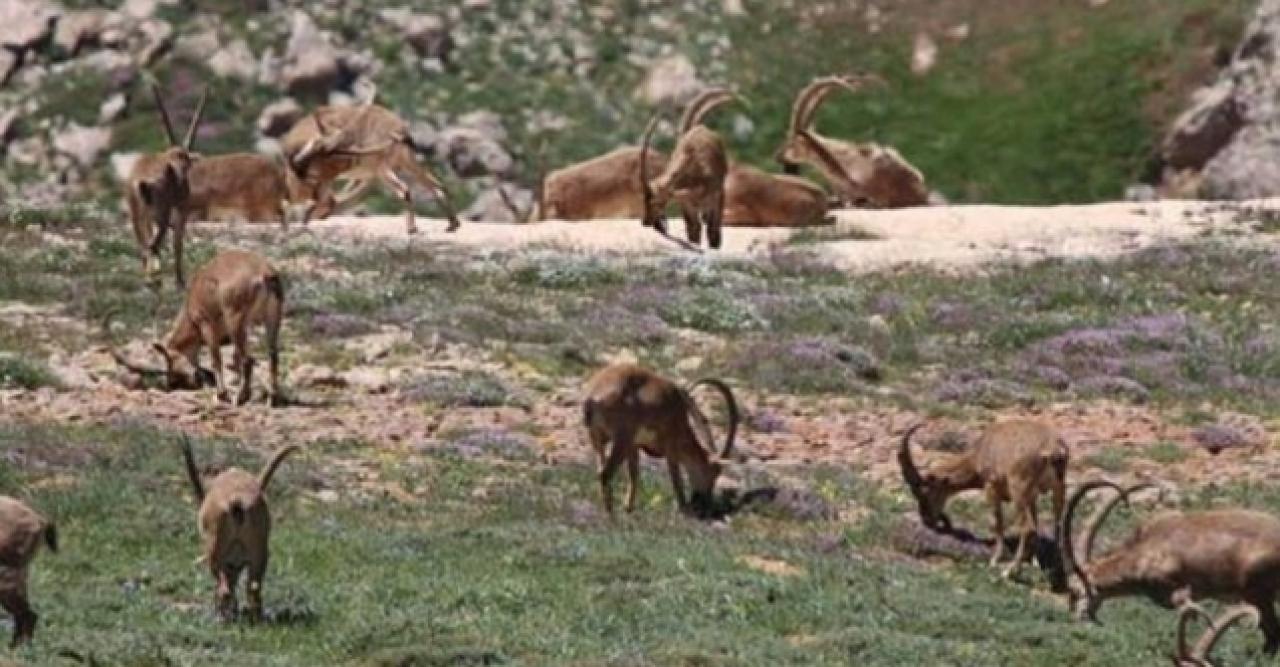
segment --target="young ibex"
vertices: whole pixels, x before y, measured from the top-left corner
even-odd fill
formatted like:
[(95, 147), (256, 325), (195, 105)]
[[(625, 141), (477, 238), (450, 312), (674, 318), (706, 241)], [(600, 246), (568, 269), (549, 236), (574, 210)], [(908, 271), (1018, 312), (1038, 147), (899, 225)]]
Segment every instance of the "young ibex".
[[(309, 199), (311, 193), (291, 171), (265, 156), (252, 153), (236, 153), (224, 155), (203, 157), (193, 164), (188, 175), (189, 194), (178, 207), (178, 214), (183, 219), (175, 228), (175, 233), (189, 221), (234, 218), (255, 222), (277, 222), (287, 231), (290, 212), (294, 205)], [(308, 218), (304, 215), (301, 223), (307, 224)]]
[[(127, 180), (125, 197), (134, 234), (141, 252), (144, 273), (159, 269), (159, 253), (170, 225), (182, 225), (177, 215), (179, 208), (189, 195), (189, 173), (197, 157), (191, 152), (208, 95), (203, 93), (182, 143), (176, 140), (170, 118), (158, 87), (152, 84), (152, 91), (170, 147), (161, 152), (141, 156), (134, 165)], [(183, 281), (182, 267), (183, 237), (181, 229), (174, 229), (173, 246), (175, 261), (175, 277), (180, 285)]]
[[(297, 122), (280, 140), (288, 167), (311, 193), (313, 210), (308, 213), (321, 218), (355, 200), (377, 179), (405, 203), (407, 233), (417, 233), (411, 185), (404, 178), (433, 193), (449, 220), (447, 231), (456, 231), (460, 224), (447, 192), (437, 177), (415, 160), (407, 123), (392, 111), (371, 102), (356, 106), (323, 106)], [(353, 180), (352, 186), (338, 199), (332, 193), (333, 182), (340, 178)]]
[[(634, 510), (639, 482), (639, 455), (641, 450), (653, 457), (666, 459), (678, 508), (685, 513), (691, 509), (690, 500), (686, 498), (681, 468), (688, 475), (692, 490), (692, 510), (703, 511), (710, 509), (716, 480), (722, 471), (722, 461), (731, 454), (740, 417), (733, 393), (725, 383), (715, 379), (703, 379), (683, 388), (647, 369), (631, 364), (613, 364), (599, 371), (585, 384), (584, 421), (600, 464), (599, 477), (606, 512), (613, 513), (611, 482), (622, 462), (627, 462), (629, 483), (625, 508), (629, 512)], [(690, 393), (699, 386), (708, 386), (721, 393), (727, 405), (729, 423), (723, 449), (716, 455), (714, 439), (707, 420)]]
[[(1240, 605), (1227, 609), (1215, 620), (1198, 605), (1187, 603), (1182, 606), (1177, 625), (1177, 634), (1176, 653), (1172, 660), (1175, 667), (1216, 667), (1210, 656), (1223, 635), (1233, 626), (1247, 619), (1256, 626), (1259, 620), (1259, 615), (1256, 609), (1247, 605)], [(1203, 619), (1207, 625), (1206, 629), (1194, 646), (1189, 648), (1187, 644), (1187, 625), (1197, 617)]]
[(978, 440), (962, 453), (938, 455), (921, 470), (916, 466), (910, 450), (910, 438), (923, 424), (915, 425), (902, 436), (898, 459), (905, 482), (918, 504), (921, 519), (926, 526), (951, 531), (952, 525), (944, 510), (949, 497), (966, 490), (983, 490), (992, 511), (995, 540), (991, 563), (994, 568), (1005, 553), (1003, 503), (1012, 501), (1021, 536), (1012, 561), (1002, 572), (1008, 578), (1029, 554), (1028, 544), (1032, 536), (1038, 534), (1037, 501), (1041, 493), (1051, 493), (1055, 526), (1062, 516), (1065, 497), (1065, 479), (1069, 461), (1069, 452), (1064, 442), (1052, 428), (1042, 423), (1025, 420), (1010, 420), (990, 425)]
[[(1162, 607), (1174, 608), (1194, 599), (1241, 600), (1258, 610), (1265, 652), (1272, 655), (1280, 648), (1280, 622), (1273, 607), (1280, 584), (1280, 521), (1269, 514), (1241, 509), (1229, 509), (1188, 512), (1167, 511), (1146, 520), (1118, 547), (1094, 559), (1092, 553), (1093, 541), (1112, 508), (1136, 490), (1151, 486), (1147, 483), (1124, 489), (1110, 482), (1092, 480), (1073, 492), (1061, 524), (1059, 540), (1063, 561), (1079, 581), (1073, 583), (1070, 596), (1079, 618), (1094, 620), (1102, 602), (1110, 598), (1131, 595), (1144, 595)], [(1120, 494), (1102, 506), (1083, 535), (1084, 563), (1076, 558), (1072, 527), (1075, 510), (1084, 497), (1101, 488), (1112, 488)]]
[(141, 376), (162, 376), (169, 390), (200, 389), (207, 385), (206, 371), (197, 364), (201, 347), (208, 347), (213, 368), (212, 373), (219, 401), (225, 401), (228, 395), (224, 378), (221, 351), (223, 345), (230, 343), (234, 346), (232, 365), (242, 381), (235, 403), (240, 406), (249, 400), (252, 388), (253, 360), (248, 353), (248, 331), (251, 326), (260, 324), (264, 326), (269, 359), (270, 387), (269, 401), (274, 405), (280, 403), (279, 376), (279, 335), (283, 317), (284, 293), (282, 278), (266, 259), (250, 251), (227, 250), (218, 254), (196, 273), (185, 300), (166, 337), (152, 346), (165, 363), (164, 370), (134, 365), (117, 354), (113, 355), (119, 364)]
[(835, 221), (828, 215), (827, 195), (818, 185), (798, 176), (770, 174), (745, 164), (731, 164), (725, 183), (725, 203), (723, 225), (731, 227), (785, 227), (830, 224)]
[(928, 194), (923, 175), (892, 148), (871, 144), (855, 144), (819, 135), (813, 128), (814, 115), (825, 99), (838, 88), (855, 92), (868, 83), (884, 83), (879, 78), (871, 75), (852, 76), (819, 78), (808, 85), (798, 94), (794, 102), (786, 138), (776, 154), (776, 158), (789, 174), (797, 174), (801, 164), (807, 164), (818, 170), (835, 190), (840, 200), (847, 205), (867, 205), (878, 208), (894, 208), (928, 204)]
[(734, 99), (735, 95), (727, 89), (717, 88), (703, 93), (686, 107), (678, 128), (678, 140), (664, 169), (651, 180), (646, 157), (657, 119), (651, 120), (643, 135), (638, 171), (643, 193), (644, 224), (666, 234), (663, 212), (669, 200), (674, 199), (681, 205), (688, 241), (696, 246), (701, 244), (702, 226), (706, 224), (710, 248), (717, 249), (722, 245), (722, 223), (725, 204), (725, 181), (730, 167), (723, 141), (718, 134), (702, 125), (701, 121), (712, 110)]
[(10, 648), (14, 648), (23, 643), (32, 640), (39, 616), (30, 608), (27, 590), (28, 568), (43, 542), (52, 553), (57, 551), (57, 532), (54, 524), (46, 519), (19, 500), (6, 496), (0, 496), (0, 606), (13, 617), (14, 627)]
[(247, 593), (249, 618), (255, 621), (262, 619), (262, 584), (268, 566), (271, 523), (270, 512), (264, 495), (277, 468), (286, 456), (299, 449), (292, 445), (278, 449), (257, 477), (239, 468), (228, 468), (205, 482), (197, 469), (189, 440), (184, 437), (181, 446), (187, 472), (199, 506), (197, 521), (202, 545), (201, 561), (207, 564), (216, 582), (216, 609), (223, 620), (231, 620), (237, 613), (236, 589), (241, 571), (248, 569)]

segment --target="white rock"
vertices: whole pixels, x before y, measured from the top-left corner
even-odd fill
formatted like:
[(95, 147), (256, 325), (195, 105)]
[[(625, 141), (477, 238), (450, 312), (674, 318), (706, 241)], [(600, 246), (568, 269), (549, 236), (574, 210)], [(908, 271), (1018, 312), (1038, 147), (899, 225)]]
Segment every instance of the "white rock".
[(247, 43), (243, 39), (238, 39), (218, 50), (208, 61), (208, 67), (218, 76), (224, 78), (235, 78), (248, 83), (252, 83), (257, 79), (258, 65), (256, 58)]
[(73, 158), (82, 167), (89, 168), (95, 163), (98, 157), (110, 144), (112, 132), (110, 127), (89, 127), (81, 126), (73, 122), (64, 130), (56, 134), (53, 139), (53, 146), (57, 151)]
[(179, 37), (175, 43), (175, 50), (177, 54), (201, 61), (211, 58), (221, 47), (220, 41), (215, 30), (209, 29), (200, 32)]
[(16, 55), (6, 49), (0, 47), (0, 86), (7, 82), (11, 74), (17, 69), (18, 61)]
[(6, 47), (20, 53), (34, 46), (52, 33), (55, 20), (61, 15), (61, 10), (54, 5), (43, 0), (0, 0), (0, 47)]
[(411, 341), (412, 335), (408, 331), (396, 330), (398, 331), (383, 332), (355, 337), (343, 342), (343, 348), (359, 355), (364, 363), (370, 363), (387, 357), (397, 345), (406, 344)]
[(338, 81), (340, 74), (338, 54), (325, 35), (319, 30), (310, 16), (300, 10), (295, 10), (291, 22), (291, 30), (280, 79), (287, 91), (293, 94), (307, 93), (320, 94), (331, 90)]
[(157, 6), (157, 0), (126, 0), (121, 8), (124, 14), (139, 20), (151, 18), (155, 13)]
[(0, 147), (4, 146), (10, 138), (19, 115), (18, 109), (11, 109), (4, 112), (0, 112)]
[(141, 153), (137, 152), (120, 152), (111, 154), (109, 159), (112, 167), (112, 173), (116, 180), (121, 183), (126, 182), (137, 160), (141, 157)]
[(743, 0), (723, 0), (723, 13), (728, 16), (743, 16), (747, 13), (743, 5)]
[(696, 67), (685, 55), (679, 54), (658, 60), (651, 65), (637, 93), (638, 97), (651, 106), (665, 105), (670, 106), (680, 106), (689, 101), (704, 88), (704, 84), (698, 79)]
[(116, 93), (112, 95), (100, 105), (99, 116), (99, 123), (108, 124), (116, 120), (121, 114), (127, 106), (127, 99), (123, 93)]
[(925, 75), (936, 66), (938, 51), (938, 46), (931, 36), (924, 32), (919, 32), (914, 39), (911, 67), (912, 72), (919, 76)]

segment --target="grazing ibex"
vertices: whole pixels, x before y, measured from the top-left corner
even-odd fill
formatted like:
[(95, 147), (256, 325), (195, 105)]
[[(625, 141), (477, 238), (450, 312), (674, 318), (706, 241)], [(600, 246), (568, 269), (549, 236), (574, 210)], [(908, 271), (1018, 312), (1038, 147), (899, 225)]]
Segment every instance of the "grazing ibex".
[[(688, 475), (692, 490), (692, 509), (705, 512), (711, 508), (715, 483), (722, 470), (722, 461), (731, 454), (740, 417), (736, 401), (730, 388), (720, 380), (707, 378), (683, 388), (647, 369), (631, 364), (613, 364), (599, 371), (585, 384), (584, 421), (600, 464), (599, 479), (605, 508), (611, 515), (614, 509), (610, 482), (623, 462), (627, 462), (629, 483), (625, 508), (629, 512), (634, 510), (639, 481), (639, 455), (641, 450), (653, 457), (666, 459), (677, 505), (682, 512), (689, 512), (691, 505), (685, 494), (682, 470)], [(721, 393), (727, 405), (729, 424), (723, 448), (718, 455), (708, 421), (690, 393), (699, 386), (708, 386)]]
[[(183, 141), (178, 143), (168, 113), (158, 87), (152, 84), (151, 88), (170, 146), (165, 151), (141, 156), (135, 163), (127, 180), (125, 196), (135, 237), (141, 251), (144, 273), (159, 269), (159, 253), (170, 225), (182, 226), (177, 214), (179, 208), (189, 195), (189, 172), (197, 158), (192, 151), (208, 93), (202, 95)], [(183, 283), (182, 261), (183, 245), (183, 229), (174, 229), (173, 245), (176, 278), (179, 284)]]
[(731, 164), (725, 183), (725, 201), (723, 225), (731, 227), (785, 227), (830, 224), (835, 221), (828, 215), (827, 194), (817, 185), (806, 179), (796, 176), (771, 174), (744, 164)]
[(229, 343), (234, 346), (233, 367), (240, 376), (241, 384), (236, 400), (238, 406), (250, 399), (254, 361), (248, 353), (248, 331), (251, 326), (259, 324), (264, 326), (269, 359), (270, 387), (269, 401), (274, 405), (280, 403), (279, 376), (279, 335), (283, 317), (284, 291), (282, 278), (266, 259), (250, 251), (227, 250), (218, 254), (196, 273), (185, 300), (166, 337), (152, 346), (162, 356), (165, 366), (163, 370), (134, 365), (117, 354), (113, 355), (118, 363), (141, 376), (163, 375), (168, 390), (200, 389), (207, 385), (206, 371), (197, 364), (201, 347), (208, 347), (219, 402), (228, 399), (221, 354), (222, 346)]
[[(456, 231), (460, 224), (445, 188), (433, 173), (419, 164), (414, 157), (407, 123), (392, 111), (371, 102), (355, 106), (322, 106), (296, 123), (280, 140), (288, 166), (311, 193), (315, 217), (321, 218), (356, 199), (377, 179), (405, 203), (407, 233), (413, 234), (417, 232), (411, 183), (433, 193), (449, 221), (447, 231)], [(351, 179), (353, 183), (338, 200), (332, 193), (333, 182), (340, 178)]]
[[(1273, 607), (1280, 584), (1280, 520), (1266, 513), (1241, 509), (1229, 509), (1189, 512), (1165, 511), (1143, 522), (1120, 545), (1095, 559), (1091, 553), (1096, 535), (1113, 507), (1135, 491), (1152, 485), (1144, 484), (1124, 489), (1108, 481), (1091, 481), (1076, 489), (1068, 503), (1058, 536), (1064, 562), (1079, 581), (1072, 584), (1071, 596), (1078, 618), (1094, 620), (1102, 602), (1112, 597), (1143, 595), (1162, 607), (1176, 608), (1192, 600), (1242, 601), (1258, 610), (1265, 652), (1272, 655), (1280, 648), (1280, 622)], [(1076, 508), (1089, 493), (1106, 487), (1116, 490), (1119, 494), (1102, 506), (1086, 529), (1082, 540), (1084, 562), (1076, 558), (1072, 525)]]
[[(1222, 636), (1233, 626), (1249, 618), (1255, 626), (1259, 620), (1259, 615), (1256, 609), (1247, 605), (1240, 605), (1230, 608), (1214, 619), (1198, 605), (1187, 603), (1182, 606), (1177, 625), (1177, 652), (1173, 658), (1174, 667), (1216, 667), (1210, 656)], [(1207, 628), (1194, 646), (1189, 649), (1187, 643), (1187, 627), (1190, 621), (1198, 617), (1206, 620)]]
[(285, 457), (299, 448), (292, 445), (278, 449), (257, 477), (240, 468), (231, 467), (205, 482), (196, 466), (190, 443), (184, 436), (181, 446), (187, 472), (198, 503), (198, 527), (202, 545), (201, 561), (207, 564), (216, 582), (216, 609), (224, 620), (232, 620), (238, 611), (235, 591), (242, 571), (248, 569), (247, 598), (250, 619), (256, 621), (262, 619), (262, 585), (268, 565), (271, 522), (270, 512), (264, 495), (276, 470)]
[(703, 225), (707, 227), (709, 246), (718, 250), (722, 243), (722, 224), (725, 202), (725, 181), (730, 167), (723, 141), (718, 134), (702, 125), (701, 121), (712, 110), (734, 99), (735, 95), (727, 89), (718, 88), (705, 91), (684, 110), (678, 129), (678, 140), (664, 169), (655, 178), (649, 179), (647, 155), (657, 119), (651, 120), (642, 138), (638, 173), (642, 187), (644, 215), (643, 223), (665, 234), (664, 208), (672, 198), (680, 204), (686, 225), (687, 238), (692, 245), (700, 245)]
[(966, 490), (983, 490), (992, 511), (995, 540), (991, 563), (993, 567), (999, 563), (1005, 551), (1003, 503), (1012, 501), (1021, 536), (1012, 561), (1002, 572), (1008, 578), (1029, 554), (1028, 544), (1032, 536), (1038, 534), (1037, 501), (1042, 493), (1051, 493), (1055, 526), (1062, 516), (1065, 497), (1065, 479), (1069, 462), (1069, 450), (1056, 432), (1046, 424), (1025, 420), (1010, 420), (991, 424), (976, 442), (960, 454), (939, 454), (921, 469), (916, 466), (910, 448), (910, 438), (923, 424), (914, 425), (903, 435), (898, 455), (899, 465), (908, 488), (918, 504), (922, 523), (931, 528), (952, 531), (952, 525), (944, 510), (949, 497)]
[(840, 89), (855, 92), (868, 83), (884, 83), (873, 75), (852, 76), (819, 78), (801, 90), (794, 102), (786, 138), (776, 154), (776, 158), (790, 174), (798, 173), (800, 164), (807, 164), (818, 170), (835, 190), (840, 200), (847, 205), (867, 205), (878, 208), (894, 208), (928, 204), (928, 194), (923, 175), (892, 148), (872, 143), (857, 144), (821, 136), (813, 128), (815, 113), (831, 92)]
[[(183, 220), (175, 228), (175, 233), (189, 221), (234, 218), (255, 222), (277, 222), (287, 229), (290, 212), (294, 205), (309, 199), (311, 193), (291, 171), (265, 156), (252, 153), (236, 153), (203, 157), (195, 162), (188, 175), (189, 193), (177, 209)], [(302, 221), (304, 225), (309, 221), (304, 214)]]
[(0, 496), (0, 605), (13, 617), (14, 627), (10, 649), (32, 639), (39, 616), (31, 609), (27, 592), (28, 568), (43, 542), (52, 553), (57, 551), (57, 532), (54, 524), (46, 519), (19, 500), (6, 496)]

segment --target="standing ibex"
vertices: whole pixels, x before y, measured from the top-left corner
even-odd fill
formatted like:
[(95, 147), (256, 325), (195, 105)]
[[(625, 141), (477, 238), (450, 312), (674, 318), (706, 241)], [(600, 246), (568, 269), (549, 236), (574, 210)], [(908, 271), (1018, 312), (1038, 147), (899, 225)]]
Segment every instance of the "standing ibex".
[[(1064, 563), (1078, 579), (1070, 593), (1078, 617), (1094, 620), (1103, 600), (1130, 595), (1144, 595), (1162, 607), (1174, 608), (1196, 599), (1241, 600), (1259, 612), (1265, 652), (1273, 655), (1280, 647), (1280, 622), (1273, 607), (1280, 584), (1280, 521), (1269, 514), (1241, 509), (1229, 509), (1189, 512), (1165, 511), (1140, 524), (1121, 545), (1095, 559), (1091, 553), (1097, 533), (1114, 506), (1148, 483), (1124, 489), (1108, 481), (1091, 481), (1078, 488), (1070, 499), (1060, 528), (1059, 543)], [(1102, 488), (1112, 488), (1119, 493), (1100, 508), (1083, 535), (1084, 563), (1076, 558), (1072, 526), (1076, 507), (1089, 493)]]
[(713, 109), (736, 98), (728, 89), (718, 88), (701, 93), (684, 111), (678, 129), (678, 140), (664, 169), (655, 178), (649, 179), (647, 154), (657, 119), (651, 120), (643, 135), (638, 172), (642, 187), (645, 225), (666, 233), (663, 211), (670, 200), (675, 199), (681, 206), (689, 242), (695, 246), (701, 244), (702, 226), (707, 225), (709, 247), (719, 249), (722, 243), (722, 224), (725, 202), (725, 182), (729, 168), (725, 146), (719, 135), (701, 124), (702, 119)]
[[(178, 207), (178, 214), (184, 219), (174, 229), (182, 229), (188, 221), (219, 219), (231, 217), (256, 222), (277, 222), (287, 229), (290, 210), (294, 204), (305, 201), (310, 197), (310, 192), (291, 171), (265, 156), (252, 153), (236, 153), (203, 157), (195, 162), (188, 175), (189, 194)], [(302, 221), (304, 225), (309, 221), (304, 214)]]
[[(407, 123), (392, 111), (370, 102), (356, 106), (322, 106), (296, 123), (280, 140), (288, 167), (311, 191), (315, 217), (324, 218), (335, 209), (346, 205), (362, 194), (374, 180), (380, 181), (405, 203), (407, 232), (412, 235), (417, 231), (411, 185), (405, 179), (433, 193), (449, 220), (447, 231), (456, 231), (460, 224), (446, 190), (436, 176), (415, 161)], [(340, 199), (334, 199), (332, 184), (341, 177), (354, 181)]]
[(1051, 427), (1038, 422), (1023, 420), (1010, 420), (990, 425), (978, 440), (960, 454), (939, 454), (921, 470), (916, 466), (910, 450), (910, 438), (923, 424), (914, 425), (902, 437), (898, 459), (905, 482), (918, 504), (921, 518), (926, 526), (951, 531), (952, 525), (944, 510), (949, 497), (966, 490), (982, 490), (992, 510), (995, 541), (990, 565), (996, 566), (1005, 554), (1003, 503), (1012, 501), (1020, 531), (1020, 538), (1013, 560), (1002, 572), (1006, 578), (1027, 558), (1030, 538), (1038, 532), (1037, 501), (1041, 493), (1051, 493), (1055, 526), (1062, 516), (1065, 497), (1065, 479), (1069, 461), (1069, 450), (1061, 438)]
[[(1198, 605), (1191, 603), (1182, 605), (1177, 625), (1177, 652), (1173, 658), (1174, 667), (1216, 667), (1210, 656), (1225, 632), (1235, 625), (1250, 618), (1255, 625), (1259, 622), (1259, 615), (1256, 609), (1247, 605), (1241, 605), (1230, 608), (1214, 619)], [(1205, 620), (1207, 624), (1206, 630), (1192, 648), (1187, 647), (1187, 625), (1197, 617)]]
[(134, 165), (127, 180), (125, 196), (135, 237), (141, 251), (144, 273), (159, 269), (159, 252), (169, 227), (175, 224), (179, 227), (174, 230), (173, 245), (176, 281), (181, 285), (184, 279), (182, 269), (183, 237), (182, 222), (176, 214), (180, 206), (189, 195), (189, 173), (197, 157), (191, 154), (208, 93), (202, 95), (183, 141), (179, 143), (176, 139), (167, 109), (157, 86), (152, 84), (151, 88), (170, 146), (165, 151), (141, 156)]
[(54, 524), (46, 519), (19, 500), (6, 496), (0, 496), (0, 606), (13, 617), (14, 627), (10, 648), (14, 648), (33, 637), (39, 616), (30, 607), (27, 590), (28, 568), (43, 542), (52, 553), (57, 551), (57, 532)]
[[(740, 417), (733, 393), (727, 385), (717, 379), (703, 379), (683, 388), (647, 369), (631, 364), (615, 364), (598, 371), (587, 383), (583, 407), (585, 424), (600, 464), (599, 479), (605, 508), (611, 515), (613, 511), (611, 480), (624, 461), (628, 464), (629, 485), (625, 508), (629, 512), (634, 509), (639, 481), (639, 455), (641, 450), (653, 457), (666, 459), (676, 501), (680, 511), (689, 512), (691, 502), (686, 499), (682, 473), (687, 474), (692, 488), (693, 510), (704, 511), (710, 510), (716, 481), (722, 470), (722, 462), (710, 459), (715, 455), (722, 461), (731, 454)], [(716, 455), (714, 439), (707, 420), (690, 393), (704, 385), (719, 390), (727, 404), (729, 424), (723, 449)]]
[(835, 90), (843, 89), (855, 92), (868, 83), (883, 83), (873, 75), (818, 78), (800, 91), (794, 102), (786, 138), (775, 156), (789, 174), (798, 173), (800, 164), (807, 164), (818, 170), (835, 190), (840, 200), (847, 205), (864, 204), (879, 208), (893, 208), (928, 204), (928, 194), (923, 175), (891, 148), (873, 144), (856, 144), (821, 136), (813, 129), (814, 115), (824, 100)]
[(196, 466), (189, 441), (183, 436), (182, 451), (187, 473), (199, 505), (197, 521), (202, 544), (201, 561), (207, 564), (216, 582), (216, 609), (224, 620), (233, 619), (237, 612), (236, 590), (241, 572), (248, 569), (247, 598), (250, 619), (256, 621), (262, 618), (262, 585), (268, 565), (271, 522), (270, 512), (264, 495), (276, 470), (285, 457), (299, 448), (292, 445), (281, 448), (273, 455), (257, 477), (239, 468), (229, 468), (205, 482)]

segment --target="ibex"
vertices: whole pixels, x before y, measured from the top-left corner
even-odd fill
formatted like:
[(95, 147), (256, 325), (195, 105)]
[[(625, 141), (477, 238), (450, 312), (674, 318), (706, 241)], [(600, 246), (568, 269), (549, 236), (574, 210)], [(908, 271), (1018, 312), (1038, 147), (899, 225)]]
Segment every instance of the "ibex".
[[(174, 224), (182, 225), (176, 213), (189, 194), (189, 172), (197, 158), (192, 152), (207, 96), (207, 91), (201, 97), (184, 139), (181, 143), (176, 140), (171, 121), (158, 87), (153, 84), (151, 88), (170, 147), (161, 152), (142, 156), (136, 161), (127, 180), (125, 196), (135, 237), (141, 251), (144, 273), (159, 269), (159, 252), (169, 227)], [(175, 229), (173, 244), (175, 259), (175, 277), (180, 285), (183, 281), (182, 264), (183, 242), (183, 230)]]
[[(1071, 599), (1079, 618), (1094, 620), (1102, 602), (1110, 598), (1131, 595), (1144, 595), (1161, 607), (1174, 608), (1196, 599), (1239, 600), (1255, 608), (1260, 616), (1259, 626), (1264, 636), (1264, 652), (1273, 655), (1280, 647), (1280, 622), (1273, 607), (1280, 584), (1280, 520), (1266, 513), (1240, 509), (1229, 509), (1189, 512), (1165, 511), (1145, 521), (1119, 546), (1095, 559), (1092, 554), (1094, 539), (1113, 506), (1149, 483), (1123, 489), (1108, 481), (1091, 481), (1074, 491), (1062, 520), (1059, 539), (1063, 561), (1078, 580), (1071, 588)], [(1090, 493), (1101, 488), (1113, 488), (1120, 494), (1101, 507), (1083, 535), (1084, 563), (1076, 558), (1072, 524), (1077, 505)]]
[(271, 522), (270, 512), (264, 495), (276, 470), (285, 457), (299, 448), (292, 445), (278, 449), (257, 477), (239, 468), (231, 467), (205, 482), (196, 466), (189, 441), (184, 437), (181, 446), (187, 472), (199, 506), (197, 521), (202, 545), (201, 561), (207, 564), (216, 582), (216, 609), (224, 620), (232, 620), (238, 611), (235, 591), (242, 571), (248, 569), (247, 595), (249, 618), (255, 621), (262, 619), (262, 585), (268, 565)]
[[(256, 222), (277, 222), (287, 230), (291, 207), (295, 204), (309, 199), (311, 193), (291, 171), (265, 156), (252, 153), (236, 153), (224, 155), (203, 157), (195, 162), (188, 175), (189, 194), (178, 207), (178, 213), (184, 221), (175, 226), (175, 231), (183, 229), (187, 221), (218, 219), (230, 217)], [(304, 215), (301, 223), (307, 224), (308, 218)]]
[(702, 125), (701, 121), (709, 111), (735, 98), (733, 93), (725, 89), (712, 89), (703, 93), (686, 108), (680, 122), (678, 140), (664, 169), (655, 178), (649, 179), (647, 156), (657, 118), (651, 120), (642, 137), (638, 174), (642, 185), (644, 224), (666, 234), (663, 211), (670, 200), (674, 199), (680, 204), (686, 225), (687, 238), (692, 245), (700, 245), (703, 224), (707, 227), (709, 246), (718, 250), (722, 243), (722, 224), (725, 202), (725, 182), (729, 168), (725, 147), (718, 134)]
[(1037, 500), (1041, 493), (1051, 493), (1055, 526), (1062, 516), (1065, 497), (1065, 479), (1069, 462), (1069, 452), (1065, 443), (1052, 428), (1042, 423), (1025, 420), (1010, 420), (991, 424), (976, 442), (960, 454), (939, 454), (921, 470), (916, 466), (910, 450), (910, 438), (923, 424), (914, 425), (903, 435), (898, 455), (899, 464), (908, 489), (917, 501), (922, 522), (930, 528), (951, 531), (952, 525), (944, 510), (949, 497), (966, 490), (983, 490), (992, 511), (995, 540), (991, 563), (993, 567), (999, 563), (1005, 552), (1003, 503), (1012, 502), (1020, 531), (1020, 538), (1012, 561), (1002, 572), (1008, 578), (1027, 557), (1030, 538), (1038, 533)]
[[(1187, 603), (1182, 606), (1177, 625), (1177, 651), (1173, 659), (1174, 667), (1216, 667), (1210, 656), (1223, 635), (1233, 626), (1247, 619), (1257, 625), (1259, 618), (1257, 610), (1247, 605), (1238, 605), (1223, 612), (1218, 618), (1214, 619), (1198, 605)], [(1187, 627), (1190, 621), (1198, 617), (1206, 620), (1207, 628), (1194, 646), (1189, 648), (1187, 644)]]
[[(433, 193), (449, 220), (447, 231), (456, 231), (460, 224), (447, 192), (437, 177), (414, 159), (407, 123), (392, 111), (371, 102), (356, 106), (322, 106), (296, 123), (280, 140), (288, 167), (312, 194), (313, 208), (308, 214), (321, 218), (359, 197), (375, 179), (380, 181), (405, 203), (407, 233), (417, 233), (411, 187), (404, 178)], [(332, 193), (333, 182), (339, 178), (351, 179), (353, 183), (338, 200)]]
[[(715, 483), (723, 468), (722, 461), (731, 454), (740, 417), (733, 391), (722, 381), (707, 378), (683, 388), (647, 369), (631, 364), (613, 364), (599, 371), (585, 384), (584, 421), (600, 465), (599, 480), (606, 512), (613, 513), (611, 482), (622, 462), (627, 462), (629, 483), (625, 508), (629, 512), (634, 510), (639, 482), (639, 455), (641, 450), (653, 457), (666, 459), (678, 508), (685, 513), (692, 509), (704, 512), (711, 508)], [(720, 392), (727, 405), (729, 423), (724, 445), (715, 461), (715, 443), (707, 420), (690, 393), (699, 386), (708, 386)], [(685, 493), (682, 468), (692, 487), (692, 507)]]
[(723, 225), (733, 227), (807, 226), (829, 224), (835, 222), (828, 214), (827, 194), (817, 185), (806, 179), (796, 176), (771, 174), (744, 164), (731, 164), (725, 183), (725, 202)]
[(30, 607), (27, 590), (28, 569), (43, 542), (52, 553), (57, 551), (57, 532), (54, 524), (46, 519), (19, 500), (6, 496), (0, 496), (0, 604), (13, 618), (14, 627), (10, 648), (15, 648), (22, 643), (32, 640), (39, 616)]
[(279, 335), (283, 317), (284, 299), (283, 281), (273, 267), (261, 256), (247, 251), (229, 250), (219, 253), (196, 273), (184, 303), (165, 338), (152, 346), (166, 364), (163, 370), (133, 365), (117, 354), (113, 355), (119, 364), (140, 375), (163, 375), (168, 390), (200, 389), (207, 385), (203, 370), (198, 364), (199, 350), (208, 346), (218, 401), (225, 401), (228, 395), (224, 378), (221, 351), (223, 345), (230, 343), (234, 346), (233, 367), (240, 376), (241, 384), (236, 400), (237, 406), (248, 402), (251, 393), (253, 361), (248, 352), (248, 332), (251, 325), (262, 324), (265, 330), (269, 359), (270, 385), (270, 402), (277, 405), (281, 398), (279, 387)]
[[(533, 222), (547, 220), (576, 221), (629, 218), (642, 218), (644, 214), (641, 184), (635, 176), (640, 167), (640, 149), (636, 147), (622, 147), (604, 155), (550, 172), (540, 179), (534, 205), (529, 211), (521, 212), (507, 199), (504, 191), (499, 188), (507, 208), (511, 209), (518, 222)], [(652, 149), (647, 152), (646, 160), (657, 169), (665, 168), (667, 157), (661, 153)]]
[(800, 91), (794, 102), (786, 138), (775, 156), (789, 174), (797, 174), (802, 163), (817, 169), (835, 190), (840, 200), (847, 205), (868, 205), (878, 208), (893, 208), (928, 204), (928, 194), (923, 175), (891, 148), (873, 144), (855, 144), (819, 135), (813, 128), (814, 115), (825, 99), (838, 88), (855, 92), (868, 83), (884, 83), (872, 74), (851, 76), (818, 78)]

